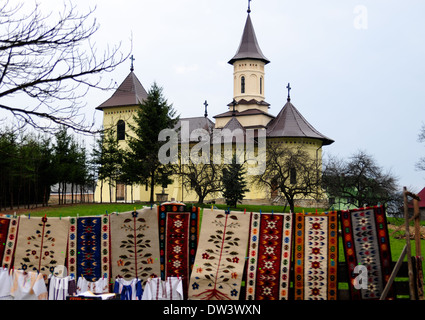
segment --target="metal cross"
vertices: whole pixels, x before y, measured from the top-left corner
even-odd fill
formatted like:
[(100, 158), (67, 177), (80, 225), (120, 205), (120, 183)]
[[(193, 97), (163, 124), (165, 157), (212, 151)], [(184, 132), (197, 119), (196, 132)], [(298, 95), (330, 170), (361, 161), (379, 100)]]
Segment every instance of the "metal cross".
[(207, 109), (208, 104), (206, 99), (204, 103), (205, 109), (205, 111), (204, 116), (207, 117), (208, 116)]
[(248, 8), (247, 12), (250, 13), (251, 11), (250, 4), (252, 0), (248, 0)]
[(135, 59), (133, 55), (132, 54), (130, 58), (129, 58), (131, 61), (131, 66), (130, 70), (133, 71), (134, 71), (134, 67), (133, 63)]
[(289, 82), (286, 88), (288, 89), (288, 100), (290, 100), (290, 91), (292, 88), (291, 89), (290, 84)]

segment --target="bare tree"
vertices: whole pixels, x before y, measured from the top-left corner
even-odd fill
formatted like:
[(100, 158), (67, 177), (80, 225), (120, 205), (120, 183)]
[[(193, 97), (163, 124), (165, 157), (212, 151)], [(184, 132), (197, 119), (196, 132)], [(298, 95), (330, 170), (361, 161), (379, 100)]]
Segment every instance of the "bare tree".
[[(99, 56), (95, 47), (90, 40), (99, 27), (95, 19), (91, 19), (94, 9), (84, 14), (78, 13), (75, 6), (70, 1), (63, 6), (63, 11), (55, 17), (53, 14), (43, 15), (39, 4), (35, 4), (32, 10), (28, 14), (24, 8), (24, 3), (13, 5), (7, 0), (0, 5), (0, 108), (10, 113), (21, 126), (30, 125), (38, 130), (47, 131), (53, 131), (62, 125), (84, 133), (90, 133), (93, 129), (94, 125), (93, 121), (87, 121), (82, 110), (85, 95), (90, 88), (99, 88), (106, 89), (111, 87), (112, 83), (101, 88), (102, 73), (113, 71), (117, 65), (124, 61), (127, 57), (119, 53), (120, 45), (107, 49)], [(26, 105), (22, 105), (22, 100), (15, 99), (19, 94), (28, 97), (31, 102)]]
[(335, 198), (336, 201), (344, 205), (351, 205), (357, 207), (361, 207), (365, 205), (377, 205), (377, 203), (386, 204), (394, 202), (400, 197), (397, 193), (397, 178), (389, 171), (385, 171), (380, 167), (372, 156), (363, 151), (358, 151), (347, 160), (331, 157), (325, 161), (323, 176), (323, 186), (330, 197)]
[[(421, 171), (425, 171), (425, 157), (423, 157), (419, 159), (419, 160), (416, 164), (416, 169)], [(419, 142), (424, 143), (425, 143), (425, 123), (422, 127), (418, 137)]]
[(252, 177), (252, 181), (260, 187), (267, 189), (272, 193), (276, 191), (280, 191), (287, 201), (292, 212), (294, 212), (295, 206), (295, 201), (299, 196), (304, 197), (315, 197), (320, 189), (320, 185), (321, 173), (319, 163), (314, 157), (312, 157), (302, 145), (295, 147), (290, 147), (280, 144), (276, 144), (269, 140), (267, 143), (266, 168), (263, 174)]

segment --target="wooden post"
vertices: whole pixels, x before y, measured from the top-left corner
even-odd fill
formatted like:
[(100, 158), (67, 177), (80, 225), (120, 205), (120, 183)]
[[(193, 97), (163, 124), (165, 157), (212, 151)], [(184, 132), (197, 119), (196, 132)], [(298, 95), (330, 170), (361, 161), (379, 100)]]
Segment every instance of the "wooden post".
[(419, 201), (415, 198), (413, 201), (414, 212), (413, 213), (414, 217), (415, 233), (415, 249), (416, 255), (415, 259), (416, 263), (416, 281), (418, 300), (424, 300), (423, 276), (422, 266), (422, 262), (423, 258), (421, 252), (421, 241), (420, 220), (420, 216)]
[(410, 295), (410, 299), (413, 300), (415, 299), (415, 281), (413, 273), (413, 269), (411, 255), (411, 251), (410, 234), (409, 225), (408, 204), (408, 193), (406, 187), (404, 187), (403, 197), (404, 199), (404, 209), (405, 227), (406, 247), (406, 251), (408, 266), (409, 288)]

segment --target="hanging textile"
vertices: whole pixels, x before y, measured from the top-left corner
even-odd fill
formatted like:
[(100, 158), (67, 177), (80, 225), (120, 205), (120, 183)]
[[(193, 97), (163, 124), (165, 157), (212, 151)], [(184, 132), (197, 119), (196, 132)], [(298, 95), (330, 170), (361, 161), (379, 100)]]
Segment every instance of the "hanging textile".
[(188, 285), (194, 262), (198, 243), (198, 238), (199, 208), (185, 205), (181, 203), (163, 203), (158, 208), (159, 220), (159, 224), (161, 276), (163, 280), (170, 277), (181, 277), (183, 282), (183, 288), (186, 298)]
[(121, 295), (120, 296), (120, 300), (142, 300), (143, 290), (142, 286), (142, 282), (140, 279), (136, 278), (130, 280), (126, 280), (122, 278), (116, 278), (114, 285), (114, 293)]
[(67, 245), (67, 234), (69, 227), (69, 220), (66, 218), (62, 219), (49, 217), (40, 218), (36, 217), (27, 218), (22, 216), (19, 223), (19, 228), (14, 260), (14, 268), (29, 271), (35, 271), (46, 274), (51, 274), (56, 266), (65, 264), (66, 251)]
[(296, 213), (295, 224), (295, 245), (294, 272), (295, 276), (294, 283), (296, 300), (336, 300), (337, 296), (337, 272), (338, 246), (337, 229), (338, 225), (337, 216), (337, 212), (326, 212), (322, 213)]
[(241, 284), (245, 263), (249, 232), (250, 214), (242, 212), (232, 212), (220, 210), (208, 210), (204, 209), (202, 220), (201, 232), (196, 257), (195, 264), (190, 281), (189, 292), (189, 299), (208, 300), (238, 300), (241, 288)]
[(9, 269), (5, 268), (0, 268), (0, 300), (12, 300), (13, 296), (11, 294), (12, 280), (13, 282), (12, 275)]
[(138, 278), (142, 280), (144, 285), (148, 277), (160, 277), (159, 245), (158, 224), (158, 217), (156, 208), (154, 209), (147, 208), (140, 211), (129, 212), (110, 215), (111, 233), (111, 246), (112, 278), (121, 277), (127, 280)]
[[(384, 208), (381, 206), (378, 207), (358, 209), (354, 210), (344, 211), (340, 212), (343, 245), (348, 269), (349, 283), (351, 298), (355, 300), (362, 299), (379, 299), (382, 292), (392, 272), (391, 265), (392, 260), (391, 256), (389, 238), (387, 227), (387, 222)], [(367, 277), (363, 283), (366, 287), (355, 281), (358, 276)], [(362, 265), (366, 268), (367, 275), (360, 274)], [(388, 298), (393, 298), (393, 293), (391, 289)]]
[(6, 246), (7, 239), (10, 222), (10, 219), (8, 218), (0, 218), (0, 261), (3, 261), (3, 258)]
[(68, 252), (68, 264), (69, 274), (75, 278), (83, 277), (89, 281), (96, 281), (103, 278), (110, 278), (110, 243), (109, 220), (109, 216), (103, 216), (99, 217), (82, 217), (70, 219), (70, 226)]
[(77, 281), (77, 287), (76, 291), (77, 295), (83, 294), (89, 291), (90, 292), (96, 294), (110, 293), (109, 292), (109, 279), (107, 278), (101, 278), (95, 281), (94, 280), (90, 281), (84, 277), (79, 277)]
[(276, 214), (252, 213), (249, 239), (246, 290), (246, 300), (287, 300), (289, 288), (289, 274), (291, 265), (293, 213)]
[(149, 278), (146, 283), (142, 298), (142, 300), (184, 300), (183, 285), (183, 281), (181, 277), (169, 277), (164, 280), (160, 278)]
[(13, 270), (12, 281), (11, 294), (15, 300), (47, 300), (48, 294), (47, 288), (45, 282), (44, 276), (42, 273), (32, 272), (26, 272), (22, 270)]
[(76, 294), (76, 283), (75, 279), (70, 276), (62, 277), (58, 277), (51, 274), (49, 278), (48, 289), (48, 300), (66, 300), (67, 296), (72, 296)]
[(20, 217), (15, 217), (17, 218), (10, 218), (6, 239), (4, 243), (4, 249), (3, 253), (2, 266), (6, 268), (11, 268), (13, 264), (13, 258), (15, 253), (17, 236), (18, 232), (18, 228)]

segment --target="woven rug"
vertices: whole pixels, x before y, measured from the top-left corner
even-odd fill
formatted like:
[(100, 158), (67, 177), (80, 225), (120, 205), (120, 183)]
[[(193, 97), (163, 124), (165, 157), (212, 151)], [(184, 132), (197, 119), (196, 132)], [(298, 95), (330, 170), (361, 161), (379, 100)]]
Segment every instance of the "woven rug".
[[(356, 300), (361, 299), (379, 299), (380, 296), (392, 272), (391, 265), (391, 256), (385, 209), (380, 205), (379, 207), (359, 209), (348, 211), (342, 211), (340, 215), (342, 228), (343, 242), (348, 271), (350, 292), (352, 299)], [(356, 273), (354, 269), (358, 265), (367, 267), (367, 288), (362, 288), (360, 284), (356, 284), (356, 278), (361, 273)], [(392, 298), (392, 292), (389, 293), (388, 298)]]
[(246, 300), (288, 300), (289, 279), (289, 275), (291, 264), (292, 238), (293, 215), (289, 213), (285, 214), (268, 214), (252, 213), (249, 242), (247, 275), (246, 288)]
[(131, 280), (135, 278), (142, 280), (143, 287), (148, 277), (160, 277), (158, 221), (157, 210), (149, 208), (137, 211), (114, 214), (110, 216), (111, 234), (111, 264), (112, 280), (119, 276), (127, 280)]
[(6, 246), (7, 239), (10, 222), (10, 219), (8, 218), (0, 218), (0, 261), (3, 261), (3, 258)]
[(196, 259), (189, 286), (189, 299), (197, 300), (237, 300), (239, 299), (247, 249), (249, 232), (250, 214), (242, 212), (231, 212), (219, 210), (210, 210), (204, 209), (202, 219), (202, 224)]
[(338, 225), (337, 216), (337, 212), (329, 212), (324, 213), (297, 213), (295, 224), (295, 252), (294, 267), (295, 279), (294, 283), (296, 300), (336, 300), (337, 296), (337, 270), (338, 246), (337, 229)]
[(28, 272), (35, 271), (46, 274), (52, 273), (55, 267), (65, 265), (66, 252), (67, 248), (67, 235), (69, 227), (69, 222), (68, 218), (63, 218), (45, 217), (41, 218), (35, 217), (21, 217), (19, 221), (19, 227), (15, 252), (14, 265), (14, 269), (21, 269)]
[(159, 221), (159, 232), (161, 275), (162, 280), (172, 277), (183, 277), (183, 289), (186, 299), (189, 281), (195, 259), (198, 243), (199, 221), (199, 208), (186, 205), (182, 203), (163, 203), (158, 207)]
[(15, 253), (17, 236), (19, 221), (20, 217), (15, 217), (17, 218), (10, 218), (9, 226), (8, 229), (7, 233), (7, 237), (4, 244), (4, 249), (3, 254), (2, 263), (1, 265), (5, 268), (11, 268), (13, 265), (13, 258)]
[(68, 270), (70, 275), (74, 276), (75, 279), (82, 276), (87, 280), (91, 282), (110, 277), (110, 241), (109, 216), (103, 216), (101, 217), (87, 217), (71, 218), (70, 223), (68, 239)]

